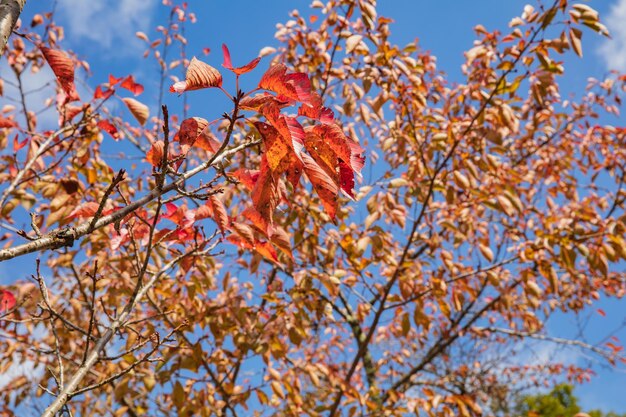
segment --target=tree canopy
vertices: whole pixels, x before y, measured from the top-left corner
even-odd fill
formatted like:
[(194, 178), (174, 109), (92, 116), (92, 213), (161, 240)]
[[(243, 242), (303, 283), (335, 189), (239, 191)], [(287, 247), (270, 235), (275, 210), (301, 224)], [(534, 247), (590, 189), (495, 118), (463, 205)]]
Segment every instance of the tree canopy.
[[(544, 323), (556, 314), (578, 314), (602, 299), (620, 299), (625, 295), (626, 225), (626, 128), (619, 117), (626, 76), (615, 71), (588, 80), (576, 95), (564, 98), (559, 83), (567, 75), (564, 55), (583, 56), (583, 33), (609, 34), (595, 10), (588, 5), (561, 0), (525, 6), (504, 31), (486, 29), (476, 21), (474, 46), (465, 53), (461, 82), (450, 82), (433, 55), (416, 42), (396, 46), (391, 35), (393, 19), (379, 14), (375, 0), (318, 0), (277, 27), (276, 44), (248, 58), (225, 46), (205, 57), (184, 35), (198, 20), (189, 4), (165, 1), (169, 17), (152, 31), (135, 34), (145, 45), (146, 68), (156, 68), (157, 84), (145, 84), (140, 73), (110, 73), (91, 78), (88, 59), (65, 48), (63, 30), (52, 11), (39, 11), (16, 27), (3, 55), (0, 121), (0, 261), (18, 265), (26, 272), (0, 288), (0, 412), (7, 415), (150, 416), (468, 416), (489, 415), (526, 389), (562, 381), (582, 382), (594, 375), (590, 366), (557, 358), (535, 361), (526, 354), (531, 343), (578, 348), (602, 363), (615, 366), (626, 363), (620, 339), (611, 334), (597, 343), (554, 335)], [(555, 400), (527, 396), (521, 407), (545, 407), (545, 413), (571, 413), (577, 406), (569, 387), (558, 386)], [(223, 105), (186, 105), (189, 97), (221, 97)], [(34, 108), (25, 97), (34, 91), (47, 97)], [(46, 83), (27, 89), (29, 78), (49, 74)], [(55, 121), (40, 120), (42, 108), (55, 110)]]

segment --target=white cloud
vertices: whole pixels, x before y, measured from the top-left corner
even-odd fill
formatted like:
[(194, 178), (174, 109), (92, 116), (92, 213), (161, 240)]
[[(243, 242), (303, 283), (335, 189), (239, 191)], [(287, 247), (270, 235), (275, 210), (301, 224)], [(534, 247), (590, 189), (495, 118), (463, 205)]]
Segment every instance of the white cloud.
[[(149, 0), (60, 0), (58, 6), (61, 18), (61, 23), (65, 26), (68, 33), (68, 41), (76, 43), (83, 41), (88, 41), (98, 43), (100, 47), (109, 48), (115, 48), (114, 52), (117, 56), (132, 47), (141, 48), (143, 43), (135, 37), (135, 32), (148, 30), (150, 25), (153, 12), (160, 2)], [(115, 47), (119, 45), (124, 47)]]
[(599, 54), (604, 60), (608, 68), (622, 71), (626, 71), (626, 0), (616, 0), (615, 4), (613, 4), (608, 15), (604, 20), (613, 39), (608, 39), (602, 43), (598, 50)]

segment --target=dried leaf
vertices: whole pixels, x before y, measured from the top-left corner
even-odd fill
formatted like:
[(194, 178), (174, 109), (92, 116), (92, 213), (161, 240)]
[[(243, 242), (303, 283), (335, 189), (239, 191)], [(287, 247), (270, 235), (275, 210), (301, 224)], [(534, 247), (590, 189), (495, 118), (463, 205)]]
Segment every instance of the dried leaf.
[(148, 107), (144, 104), (132, 98), (123, 98), (122, 100), (126, 105), (135, 118), (141, 126), (145, 125), (145, 124), (149, 117), (149, 111)]
[(218, 70), (194, 57), (193, 57), (186, 71), (186, 79), (176, 83), (170, 87), (170, 92), (174, 92), (181, 93), (187, 91), (213, 87), (221, 87), (222, 83), (222, 76)]

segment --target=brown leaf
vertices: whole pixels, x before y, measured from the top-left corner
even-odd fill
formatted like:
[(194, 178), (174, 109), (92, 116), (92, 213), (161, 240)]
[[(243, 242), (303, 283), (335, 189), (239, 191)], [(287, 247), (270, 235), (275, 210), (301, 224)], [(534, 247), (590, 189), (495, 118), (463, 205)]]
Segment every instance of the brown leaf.
[(131, 98), (123, 98), (122, 100), (126, 105), (135, 118), (141, 126), (145, 125), (145, 124), (148, 119), (149, 115), (149, 111), (148, 107), (144, 104), (135, 99)]
[(213, 87), (221, 87), (222, 83), (222, 76), (218, 70), (194, 57), (193, 57), (187, 69), (185, 80), (173, 84), (170, 88), (170, 92), (174, 92), (181, 93), (187, 91)]

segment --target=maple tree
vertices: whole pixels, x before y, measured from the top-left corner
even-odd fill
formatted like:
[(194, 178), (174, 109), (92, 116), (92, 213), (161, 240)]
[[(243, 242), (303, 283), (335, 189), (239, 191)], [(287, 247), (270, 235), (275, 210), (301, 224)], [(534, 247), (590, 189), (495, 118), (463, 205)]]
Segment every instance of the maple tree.
[[(2, 81), (15, 93), (17, 105), (5, 104), (0, 115), (0, 220), (3, 231), (0, 262), (35, 254), (26, 279), (0, 288), (0, 367), (12, 379), (0, 392), (5, 415), (28, 406), (44, 415), (406, 415), (479, 416), (515, 395), (521, 379), (531, 386), (564, 378), (578, 382), (589, 378), (593, 370), (575, 364), (525, 361), (516, 353), (528, 340), (576, 346), (612, 364), (625, 361), (619, 340), (609, 339), (598, 346), (549, 334), (545, 321), (559, 312), (576, 314), (602, 297), (623, 297), (626, 284), (618, 265), (626, 258), (625, 178), (626, 128), (602, 123), (599, 119), (619, 112), (626, 77), (613, 72), (603, 80), (591, 79), (580, 97), (563, 101), (557, 80), (565, 73), (562, 54), (582, 54), (582, 31), (609, 34), (592, 7), (563, 0), (524, 9), (506, 34), (477, 26), (475, 46), (466, 53), (462, 83), (450, 83), (438, 69), (434, 58), (414, 43), (401, 47), (390, 42), (391, 19), (377, 15), (375, 0), (315, 0), (306, 15), (293, 11), (291, 21), (277, 28), (278, 49), (267, 49), (242, 67), (235, 67), (228, 47), (222, 46), (222, 68), (186, 54), (184, 28), (197, 20), (186, 4), (170, 5), (169, 21), (152, 34), (136, 33), (146, 46), (145, 59), (156, 60), (161, 81), (157, 104), (143, 100), (144, 84), (129, 73), (97, 85), (76, 83), (76, 71), (90, 66), (62, 46), (63, 32), (50, 13), (36, 14), (28, 29), (18, 25), (3, 56), (16, 79)], [(25, 103), (23, 80), (46, 67), (55, 74), (45, 106), (57, 110), (58, 126), (46, 126)], [(230, 109), (181, 109), (180, 116), (165, 105), (167, 87), (172, 98), (193, 94), (226, 94)], [(37, 370), (31, 378), (11, 369), (19, 363)], [(124, 150), (121, 161), (104, 151), (114, 146)], [(248, 92), (239, 88), (242, 80), (257, 80)], [(226, 77), (236, 80), (234, 92), (223, 86)], [(168, 81), (184, 66), (184, 78)]]

